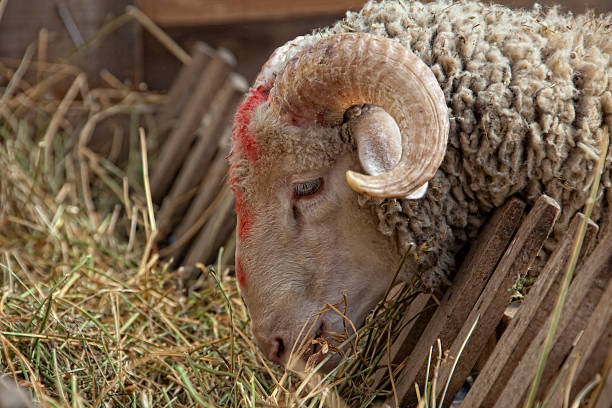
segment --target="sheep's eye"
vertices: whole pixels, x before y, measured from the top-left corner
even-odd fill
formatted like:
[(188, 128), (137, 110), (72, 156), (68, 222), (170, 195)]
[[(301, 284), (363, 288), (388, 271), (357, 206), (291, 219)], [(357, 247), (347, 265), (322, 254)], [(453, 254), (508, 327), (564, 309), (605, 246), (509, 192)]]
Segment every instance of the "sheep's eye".
[(323, 182), (323, 178), (318, 178), (313, 180), (302, 183), (298, 183), (293, 185), (294, 195), (295, 198), (300, 198), (310, 196), (318, 192), (322, 186)]

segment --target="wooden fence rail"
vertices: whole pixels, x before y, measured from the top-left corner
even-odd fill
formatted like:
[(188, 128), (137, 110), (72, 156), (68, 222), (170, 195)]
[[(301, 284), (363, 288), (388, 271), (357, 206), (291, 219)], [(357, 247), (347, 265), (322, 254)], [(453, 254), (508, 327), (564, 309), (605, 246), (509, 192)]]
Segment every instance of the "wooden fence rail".
[(226, 157), (229, 152), (229, 136), (233, 115), (248, 86), (244, 78), (231, 72), (235, 62), (233, 57), (226, 49), (215, 50), (199, 42), (193, 49), (190, 63), (184, 66), (169, 94), (169, 101), (157, 118), (162, 140), (151, 180), (152, 199), (160, 206), (158, 223), (159, 227), (157, 239), (162, 257), (176, 260), (175, 265), (193, 266), (198, 262), (209, 263), (214, 260), (220, 247), (230, 245), (226, 252), (225, 263), (232, 263), (234, 239), (232, 233), (235, 227), (234, 201), (233, 196), (224, 186), (228, 167)]
[[(540, 196), (527, 215), (523, 216), (525, 203), (513, 198), (495, 212), (473, 245), (455, 279), (436, 309), (422, 314), (428, 321), (420, 324), (420, 332), (415, 332), (415, 323), (406, 326), (392, 346), (392, 365), (406, 364), (396, 379), (396, 394), (388, 397), (386, 404), (393, 407), (396, 396), (403, 406), (416, 406), (415, 384), (422, 389), (426, 382), (426, 366), (430, 348), (439, 339), (447, 353), (437, 377), (437, 400), (446, 391), (444, 406), (448, 406), (471, 374), (475, 379), (460, 408), (488, 407), (511, 408), (522, 406), (535, 373), (544, 338), (548, 329), (551, 312), (560, 289), (562, 278), (577, 231), (584, 218), (582, 214), (576, 214), (563, 238), (540, 271), (537, 279), (519, 306), (492, 350), (487, 352), (486, 344), (495, 334), (511, 298), (511, 290), (518, 277), (525, 278), (553, 227), (560, 210), (558, 203), (546, 196)], [(596, 240), (598, 226), (588, 219), (585, 240), (544, 372), (538, 398), (553, 407), (562, 407), (566, 393), (572, 399), (600, 373), (604, 374), (597, 407), (612, 407), (609, 370), (612, 346), (612, 231)], [(422, 294), (415, 299), (408, 312), (407, 319), (432, 306), (428, 295)], [(378, 383), (386, 380), (388, 370), (382, 368), (375, 378)], [(459, 360), (455, 360), (462, 348)], [(381, 367), (388, 366), (384, 360)]]

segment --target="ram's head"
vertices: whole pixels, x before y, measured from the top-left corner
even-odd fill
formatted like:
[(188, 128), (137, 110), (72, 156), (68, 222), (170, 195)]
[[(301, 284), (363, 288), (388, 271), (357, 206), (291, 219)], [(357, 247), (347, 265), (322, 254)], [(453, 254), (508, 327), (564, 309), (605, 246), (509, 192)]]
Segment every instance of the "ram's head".
[[(358, 204), (358, 194), (381, 198), (420, 198), (444, 158), (448, 129), (448, 116), (444, 96), (434, 75), (422, 61), (398, 42), (365, 34), (340, 34), (320, 38), (300, 38), (278, 49), (271, 57), (239, 109), (235, 120), (231, 180), (237, 199), (238, 234), (236, 273), (252, 319), (253, 331), (260, 346), (269, 359), (285, 364), (306, 323), (314, 315), (318, 316), (313, 332), (329, 341), (351, 324), (342, 321), (341, 312), (358, 327), (385, 290), (401, 257), (395, 242), (377, 231), (378, 219)], [(326, 305), (332, 305), (324, 313), (317, 315)]]

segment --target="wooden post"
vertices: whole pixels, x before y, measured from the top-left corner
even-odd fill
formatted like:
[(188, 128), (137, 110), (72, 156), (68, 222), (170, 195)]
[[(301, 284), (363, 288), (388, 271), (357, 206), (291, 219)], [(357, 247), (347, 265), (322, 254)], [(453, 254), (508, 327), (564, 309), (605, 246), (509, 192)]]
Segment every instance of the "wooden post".
[[(450, 347), (451, 360), (442, 366), (438, 378), (438, 397), (441, 397), (448, 379), (450, 378), (449, 385), (446, 391), (446, 401), (450, 403), (463, 384), (476, 362), (488, 340), (501, 320), (503, 313), (511, 298), (511, 287), (518, 277), (526, 277), (529, 268), (533, 262), (552, 229), (560, 212), (560, 208), (557, 202), (548, 196), (542, 195), (536, 202), (534, 206), (522, 223), (513, 239), (459, 333)], [(477, 323), (466, 343), (470, 331), (477, 320)], [(464, 347), (460, 357), (458, 352)]]
[(203, 229), (202, 228), (186, 256), (184, 265), (193, 265), (198, 262), (205, 262), (213, 255), (215, 250), (214, 243), (219, 241), (223, 241), (227, 236), (227, 231), (233, 231), (234, 225), (229, 225), (228, 218), (235, 216), (234, 211), (235, 198), (233, 193), (227, 187), (221, 191), (222, 196), (214, 219), (209, 220)]
[[(437, 307), (430, 294), (421, 293), (413, 300), (398, 325), (404, 327), (392, 345), (390, 350), (391, 362), (394, 366), (400, 363), (410, 354), (431, 318)], [(388, 368), (389, 360), (386, 352), (380, 361), (378, 370), (374, 375), (374, 379), (370, 387), (370, 391), (373, 392), (377, 389), (383, 379), (388, 376)]]
[[(442, 299), (441, 303), (413, 350), (410, 354), (406, 368), (396, 385), (397, 396), (400, 401), (408, 401), (414, 392), (414, 382), (424, 384), (427, 355), (431, 346), (439, 337), (444, 345), (449, 345), (454, 340), (477, 300), (489, 277), (506, 248), (521, 219), (525, 205), (522, 201), (512, 198), (501, 208), (497, 209), (472, 247), (458, 273), (454, 283), (447, 291)], [(390, 406), (395, 403), (389, 400)]]
[(221, 189), (224, 179), (223, 177), (227, 172), (228, 167), (224, 152), (219, 151), (203, 181), (194, 199), (191, 203), (185, 216), (172, 233), (175, 238), (180, 240), (184, 240), (185, 244), (174, 249), (169, 255), (177, 260), (182, 254), (186, 252), (193, 237), (197, 235), (199, 230), (195, 230), (194, 226), (198, 225), (198, 220), (200, 219), (211, 204)]
[[(593, 251), (571, 284), (553, 342), (554, 345), (549, 355), (547, 367), (543, 376), (542, 384), (546, 384), (550, 381), (552, 374), (558, 371), (564, 357), (578, 334), (586, 325), (588, 317), (593, 309), (593, 304), (598, 302), (603, 292), (602, 288), (595, 283), (601, 273), (608, 273), (609, 264), (612, 253), (610, 249), (610, 243), (612, 239), (612, 232), (609, 232), (606, 237), (599, 239), (599, 243)], [(499, 397), (495, 406), (497, 408), (511, 408), (519, 406), (523, 402), (530, 384), (533, 378), (550, 319), (548, 319), (546, 324), (542, 327), (521, 358), (514, 372), (516, 374), (511, 376)]]
[[(584, 218), (583, 214), (577, 214), (571, 223), (564, 240), (560, 242), (519, 308), (517, 313), (509, 324), (483, 368), (476, 378), (461, 406), (463, 408), (492, 407), (508, 381), (518, 362), (517, 356), (523, 355), (534, 336), (544, 324), (552, 309), (561, 284), (560, 273), (562, 266), (566, 264), (570, 254), (574, 237)], [(596, 224), (590, 222), (587, 234), (589, 241), (593, 238), (597, 230)]]
[[(551, 393), (549, 406), (553, 407), (562, 406), (564, 391), (567, 386), (567, 377), (570, 371), (569, 367), (578, 359), (578, 367), (575, 373), (581, 373), (585, 368), (591, 354), (597, 351), (597, 346), (603, 332), (610, 332), (612, 325), (612, 279), (612, 275), (608, 275), (609, 281), (599, 303), (592, 313), (584, 330), (580, 335), (580, 338), (566, 360), (565, 365), (568, 370), (559, 370), (560, 376), (559, 380), (560, 388)], [(583, 386), (594, 377), (584, 378), (579, 376), (574, 379), (580, 380)], [(607, 348), (601, 351), (604, 351), (604, 358), (596, 362), (596, 366), (599, 370), (605, 359)], [(571, 395), (575, 396), (580, 389), (574, 385), (571, 390)], [(609, 271), (612, 271), (612, 258), (610, 258), (607, 267)]]
[(163, 133), (172, 125), (173, 120), (177, 118), (189, 100), (189, 97), (195, 88), (206, 66), (215, 54), (214, 50), (204, 43), (198, 41), (193, 48), (191, 63), (182, 67), (178, 77), (173, 84), (168, 94), (168, 101), (159, 114), (158, 121), (160, 124), (160, 132)]
[(218, 88), (225, 80), (229, 74), (229, 70), (234, 63), (234, 57), (228, 52), (220, 49), (208, 65), (193, 95), (180, 117), (177, 126), (170, 135), (159, 155), (151, 180), (151, 194), (155, 202), (160, 202), (168, 189), (178, 170), (180, 165), (192, 146), (198, 128), (205, 113), (208, 109)]
[(236, 75), (231, 77), (227, 84), (220, 90), (215, 98), (214, 103), (205, 120), (206, 124), (193, 148), (189, 152), (187, 157), (163, 202), (159, 218), (159, 240), (163, 239), (171, 229), (175, 215), (183, 213), (191, 200), (182, 199), (189, 191), (195, 189), (204, 180), (211, 182), (206, 175), (213, 157), (217, 150), (219, 138), (230, 125), (236, 107), (247, 88), (246, 81)]
[(608, 372), (607, 378), (602, 379), (604, 383), (595, 408), (607, 408), (612, 407), (612, 372)]

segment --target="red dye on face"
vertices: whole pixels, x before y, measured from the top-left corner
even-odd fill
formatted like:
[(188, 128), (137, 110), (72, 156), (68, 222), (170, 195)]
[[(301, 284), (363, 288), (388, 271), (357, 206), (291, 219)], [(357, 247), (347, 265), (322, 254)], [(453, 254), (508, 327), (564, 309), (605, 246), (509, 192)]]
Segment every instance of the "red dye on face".
[(242, 194), (236, 191), (236, 202), (237, 222), (237, 226), (238, 236), (239, 240), (244, 240), (250, 233), (252, 227), (253, 219), (251, 208), (247, 205), (242, 202)]
[(240, 286), (240, 287), (245, 288), (246, 286), (246, 275), (240, 258), (237, 258), (236, 261), (236, 268), (235, 266), (236, 277)]
[(248, 159), (251, 164), (257, 160), (257, 142), (253, 134), (248, 129), (253, 113), (257, 106), (266, 101), (268, 97), (268, 90), (262, 85), (255, 89), (251, 89), (248, 95), (240, 105), (235, 116), (233, 128), (233, 134), (238, 143), (242, 148)]
[[(239, 107), (235, 116), (233, 128), (233, 133), (234, 143), (240, 147), (240, 154), (244, 155), (251, 166), (257, 160), (258, 152), (257, 142), (254, 134), (248, 130), (252, 115), (257, 106), (266, 101), (270, 90), (263, 85), (251, 90)], [(249, 235), (252, 225), (252, 212), (249, 206), (243, 203), (242, 194), (237, 185), (241, 180), (237, 177), (233, 175), (232, 169), (230, 169), (230, 181), (233, 190), (236, 195), (236, 209), (238, 221), (238, 237), (241, 241)]]

